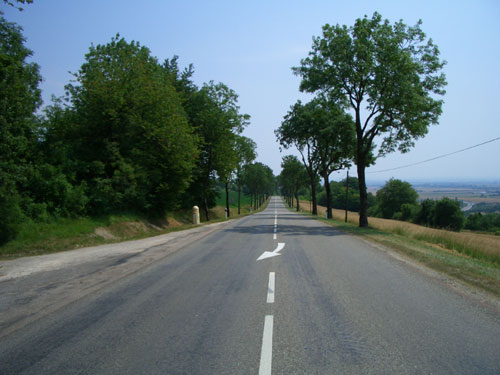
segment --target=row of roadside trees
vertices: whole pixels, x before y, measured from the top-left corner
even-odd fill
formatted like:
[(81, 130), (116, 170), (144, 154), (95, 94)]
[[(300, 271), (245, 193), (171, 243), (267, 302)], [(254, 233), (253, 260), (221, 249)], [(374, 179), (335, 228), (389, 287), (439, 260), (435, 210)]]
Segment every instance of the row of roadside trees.
[[(401, 21), (392, 24), (375, 12), (371, 18), (357, 19), (353, 26), (323, 25), (323, 36), (314, 38), (309, 56), (301, 60), (300, 66), (293, 68), (293, 72), (301, 78), (300, 90), (316, 95), (311, 101), (304, 104), (299, 101), (293, 105), (275, 134), (282, 147), (286, 149), (293, 147), (299, 151), (308, 179), (312, 197), (313, 213), (317, 214), (316, 180), (322, 178), (327, 196), (327, 216), (331, 217), (329, 176), (334, 171), (356, 164), (359, 188), (359, 226), (368, 226), (368, 195), (366, 186), (365, 169), (375, 163), (376, 159), (396, 150), (407, 152), (414, 144), (414, 140), (424, 136), (431, 124), (437, 124), (443, 101), (438, 97), (444, 95), (446, 82), (442, 69), (445, 63), (439, 59), (439, 50), (422, 30), (420, 21), (414, 26), (407, 26)], [(292, 183), (284, 183), (287, 177), (281, 173), (281, 187), (285, 194), (293, 196)], [(290, 162), (283, 159), (284, 166)]]
[(216, 202), (216, 182), (221, 181), (226, 186), (226, 197), (230, 182), (235, 181), (240, 193), (244, 187), (259, 202), (274, 190), (274, 177), (267, 166), (253, 163), (256, 157), (256, 144), (241, 133), (249, 123), (249, 116), (240, 112), (237, 94), (223, 83), (208, 82), (199, 87), (193, 81), (194, 67), (180, 68), (177, 57), (160, 62), (147, 48), (134, 41), (130, 42), (117, 35), (104, 45), (91, 45), (82, 65), (67, 85), (65, 98), (54, 98), (52, 104), (39, 111), (42, 103), (39, 85), (42, 79), (37, 64), (28, 60), (32, 54), (25, 46), (21, 28), (0, 16), (0, 244), (14, 238), (22, 222), (29, 220), (51, 220), (51, 218), (128, 212), (157, 217), (177, 208), (199, 205), (208, 221), (209, 210)]

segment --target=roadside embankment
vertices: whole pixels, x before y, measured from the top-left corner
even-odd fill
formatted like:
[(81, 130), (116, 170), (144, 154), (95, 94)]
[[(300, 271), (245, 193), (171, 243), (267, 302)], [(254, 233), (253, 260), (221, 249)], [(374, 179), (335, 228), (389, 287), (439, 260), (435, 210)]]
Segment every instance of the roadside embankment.
[[(41, 255), (80, 248), (140, 239), (193, 228), (191, 210), (182, 210), (170, 214), (162, 219), (151, 219), (132, 214), (115, 214), (97, 217), (65, 218), (56, 219), (46, 222), (27, 222), (22, 225), (22, 229), (17, 238), (0, 247), (0, 260), (7, 260), (25, 256)], [(210, 221), (205, 221), (204, 215), (201, 215), (202, 224), (214, 223), (226, 220), (225, 216), (224, 207), (217, 206), (210, 210)], [(231, 218), (241, 217), (250, 214), (250, 205), (244, 205), (241, 211), (241, 215), (237, 215), (237, 209), (231, 210)], [(261, 208), (265, 208), (267, 202)]]

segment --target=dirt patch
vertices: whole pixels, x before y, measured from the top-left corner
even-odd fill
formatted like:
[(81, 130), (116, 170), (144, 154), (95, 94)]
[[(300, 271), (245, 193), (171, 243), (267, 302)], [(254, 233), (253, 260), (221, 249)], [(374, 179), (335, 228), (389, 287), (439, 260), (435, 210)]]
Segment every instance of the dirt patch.
[(184, 224), (180, 222), (173, 218), (167, 218), (166, 223), (168, 228), (178, 227), (184, 225)]
[(107, 228), (101, 227), (99, 227), (95, 229), (94, 234), (107, 240), (112, 240), (119, 239), (111, 233)]

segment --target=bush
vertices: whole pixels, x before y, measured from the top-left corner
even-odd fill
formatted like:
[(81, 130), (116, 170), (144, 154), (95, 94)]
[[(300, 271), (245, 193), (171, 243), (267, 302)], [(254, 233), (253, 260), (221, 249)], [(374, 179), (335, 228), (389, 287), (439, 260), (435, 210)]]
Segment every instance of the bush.
[(14, 239), (19, 232), (21, 223), (22, 223), (24, 216), (19, 205), (20, 198), (16, 195), (9, 194), (5, 189), (0, 189), (0, 245), (2, 245), (10, 240)]
[(416, 205), (418, 196), (417, 192), (412, 187), (408, 182), (395, 179), (390, 179), (381, 189), (377, 191), (376, 198), (378, 210), (377, 210), (381, 217), (390, 219), (393, 218), (395, 213), (401, 212), (401, 208), (403, 204)]
[(460, 202), (452, 200), (448, 198), (444, 198), (436, 202), (434, 209), (434, 214), (433, 223), (435, 227), (440, 228), (448, 229), (456, 231), (460, 231), (464, 226), (465, 222), (465, 218), (463, 213), (460, 207)]
[(419, 206), (415, 204), (406, 203), (402, 205), (401, 206), (401, 216), (400, 220), (405, 221), (413, 221), (419, 211)]
[(425, 200), (421, 202), (415, 215), (413, 222), (416, 224), (428, 226), (433, 226), (433, 221), (434, 211), (436, 203), (434, 200), (429, 199), (425, 199)]

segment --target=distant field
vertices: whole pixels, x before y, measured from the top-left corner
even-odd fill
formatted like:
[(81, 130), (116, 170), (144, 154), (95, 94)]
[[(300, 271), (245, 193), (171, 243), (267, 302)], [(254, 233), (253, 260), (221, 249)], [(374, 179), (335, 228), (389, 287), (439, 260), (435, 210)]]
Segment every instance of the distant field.
[[(431, 199), (438, 200), (445, 197), (473, 203), (500, 203), (500, 184), (482, 185), (474, 185), (460, 186), (456, 184), (452, 186), (447, 186), (445, 184), (433, 186), (434, 185), (420, 185), (414, 184), (413, 187), (419, 195), (419, 199)], [(381, 187), (368, 187), (368, 191), (376, 195), (376, 191)]]

